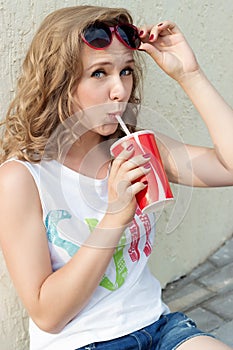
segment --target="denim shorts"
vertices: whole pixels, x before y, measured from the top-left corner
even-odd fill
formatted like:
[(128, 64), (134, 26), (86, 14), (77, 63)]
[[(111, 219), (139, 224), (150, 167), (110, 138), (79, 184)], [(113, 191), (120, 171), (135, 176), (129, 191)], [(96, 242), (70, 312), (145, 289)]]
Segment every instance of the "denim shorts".
[(193, 337), (201, 335), (205, 335), (213, 337), (213, 335), (204, 332), (198, 329), (194, 321), (182, 313), (178, 312), (170, 313), (166, 315), (162, 315), (159, 320), (148, 326), (124, 336), (112, 340), (92, 343), (75, 350), (89, 350), (93, 349), (104, 350), (174, 350), (185, 341)]

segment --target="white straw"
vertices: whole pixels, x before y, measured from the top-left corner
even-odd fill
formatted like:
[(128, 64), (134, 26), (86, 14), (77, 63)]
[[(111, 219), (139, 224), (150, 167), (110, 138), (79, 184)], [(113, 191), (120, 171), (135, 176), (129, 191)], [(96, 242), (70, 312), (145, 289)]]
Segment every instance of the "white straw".
[(130, 131), (129, 130), (123, 121), (121, 117), (122, 116), (116, 115), (116, 117), (118, 121), (126, 135), (130, 135)]

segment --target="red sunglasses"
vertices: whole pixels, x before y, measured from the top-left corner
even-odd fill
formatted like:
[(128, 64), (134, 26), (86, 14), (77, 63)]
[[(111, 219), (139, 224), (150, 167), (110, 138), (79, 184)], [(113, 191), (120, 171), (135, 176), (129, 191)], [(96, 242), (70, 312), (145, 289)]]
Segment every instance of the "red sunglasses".
[(128, 49), (136, 50), (140, 47), (141, 41), (139, 36), (138, 29), (134, 25), (128, 24), (119, 24), (115, 26), (111, 27), (101, 22), (96, 23), (91, 25), (87, 27), (84, 31), (82, 35), (82, 40), (90, 47), (94, 49), (100, 50), (106, 48), (111, 44), (112, 40), (112, 33), (114, 33), (120, 42), (124, 44)]

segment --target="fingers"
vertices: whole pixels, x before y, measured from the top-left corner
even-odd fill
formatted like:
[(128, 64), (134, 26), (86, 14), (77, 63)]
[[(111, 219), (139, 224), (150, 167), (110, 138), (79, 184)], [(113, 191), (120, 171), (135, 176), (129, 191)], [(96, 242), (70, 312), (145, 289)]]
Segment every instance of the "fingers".
[(112, 191), (113, 197), (118, 198), (122, 195), (125, 196), (130, 193), (130, 198), (136, 194), (147, 186), (147, 184), (139, 181), (139, 180), (151, 171), (150, 160), (150, 155), (146, 154), (134, 155), (134, 151), (133, 147), (127, 147), (116, 157), (112, 163), (112, 165), (110, 173), (109, 184)]
[(165, 22), (161, 22), (156, 26), (158, 30), (158, 35), (160, 36), (171, 35), (180, 33), (180, 31), (178, 27), (174, 22), (168, 21), (163, 21)]
[(108, 212), (117, 216), (118, 222), (127, 223), (131, 221), (135, 213), (136, 207), (136, 194), (145, 189), (148, 185), (144, 176), (148, 174), (151, 170), (149, 162), (150, 160), (150, 154), (133, 155), (135, 151), (133, 145), (127, 145), (125, 149), (113, 160), (109, 177), (108, 186)]
[(134, 149), (133, 144), (129, 144), (131, 145), (126, 145), (124, 150), (115, 158), (112, 164), (112, 170), (110, 171), (114, 171), (114, 170), (118, 171), (119, 167), (121, 167), (122, 164), (132, 157), (134, 153)]
[(139, 30), (141, 41), (141, 45), (138, 49), (144, 51), (150, 55), (158, 65), (162, 69), (171, 76), (176, 69), (176, 65), (179, 64), (176, 55), (177, 48), (177, 44), (183, 40), (182, 34), (176, 24), (170, 21), (165, 21), (156, 25), (152, 25), (142, 26)]
[(138, 178), (146, 174), (150, 171), (150, 163), (149, 165), (150, 158), (150, 154), (142, 154), (134, 156), (134, 149), (130, 147), (128, 147), (128, 148), (122, 151), (115, 159), (112, 164), (111, 174), (113, 177), (117, 177), (121, 176), (125, 180), (130, 182), (134, 181)]
[(176, 24), (170, 21), (165, 21), (155, 25), (150, 25), (140, 26), (139, 31), (140, 37), (143, 43), (151, 43), (155, 42), (158, 38), (159, 36), (163, 36), (176, 34), (180, 32), (180, 31)]

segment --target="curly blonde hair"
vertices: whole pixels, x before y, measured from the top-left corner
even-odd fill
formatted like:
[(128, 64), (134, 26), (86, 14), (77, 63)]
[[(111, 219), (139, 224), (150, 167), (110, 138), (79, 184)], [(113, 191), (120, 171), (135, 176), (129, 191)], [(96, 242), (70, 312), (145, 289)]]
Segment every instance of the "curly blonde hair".
[[(18, 82), (16, 96), (10, 105), (5, 120), (0, 124), (3, 128), (3, 136), (0, 145), (0, 163), (11, 157), (16, 157), (21, 160), (25, 160), (36, 163), (42, 159), (45, 147), (50, 137), (59, 124), (63, 122), (72, 115), (72, 93), (77, 86), (82, 74), (81, 53), (83, 43), (81, 39), (81, 34), (86, 26), (97, 21), (101, 21), (111, 25), (115, 25), (120, 22), (127, 23), (132, 23), (132, 17), (126, 9), (94, 6), (77, 6), (60, 9), (50, 14), (45, 18), (34, 37), (28, 51), (22, 66), (22, 72)], [(135, 52), (137, 64), (133, 74), (133, 87), (129, 103), (140, 104), (140, 85), (142, 74), (139, 62), (139, 54)]]

